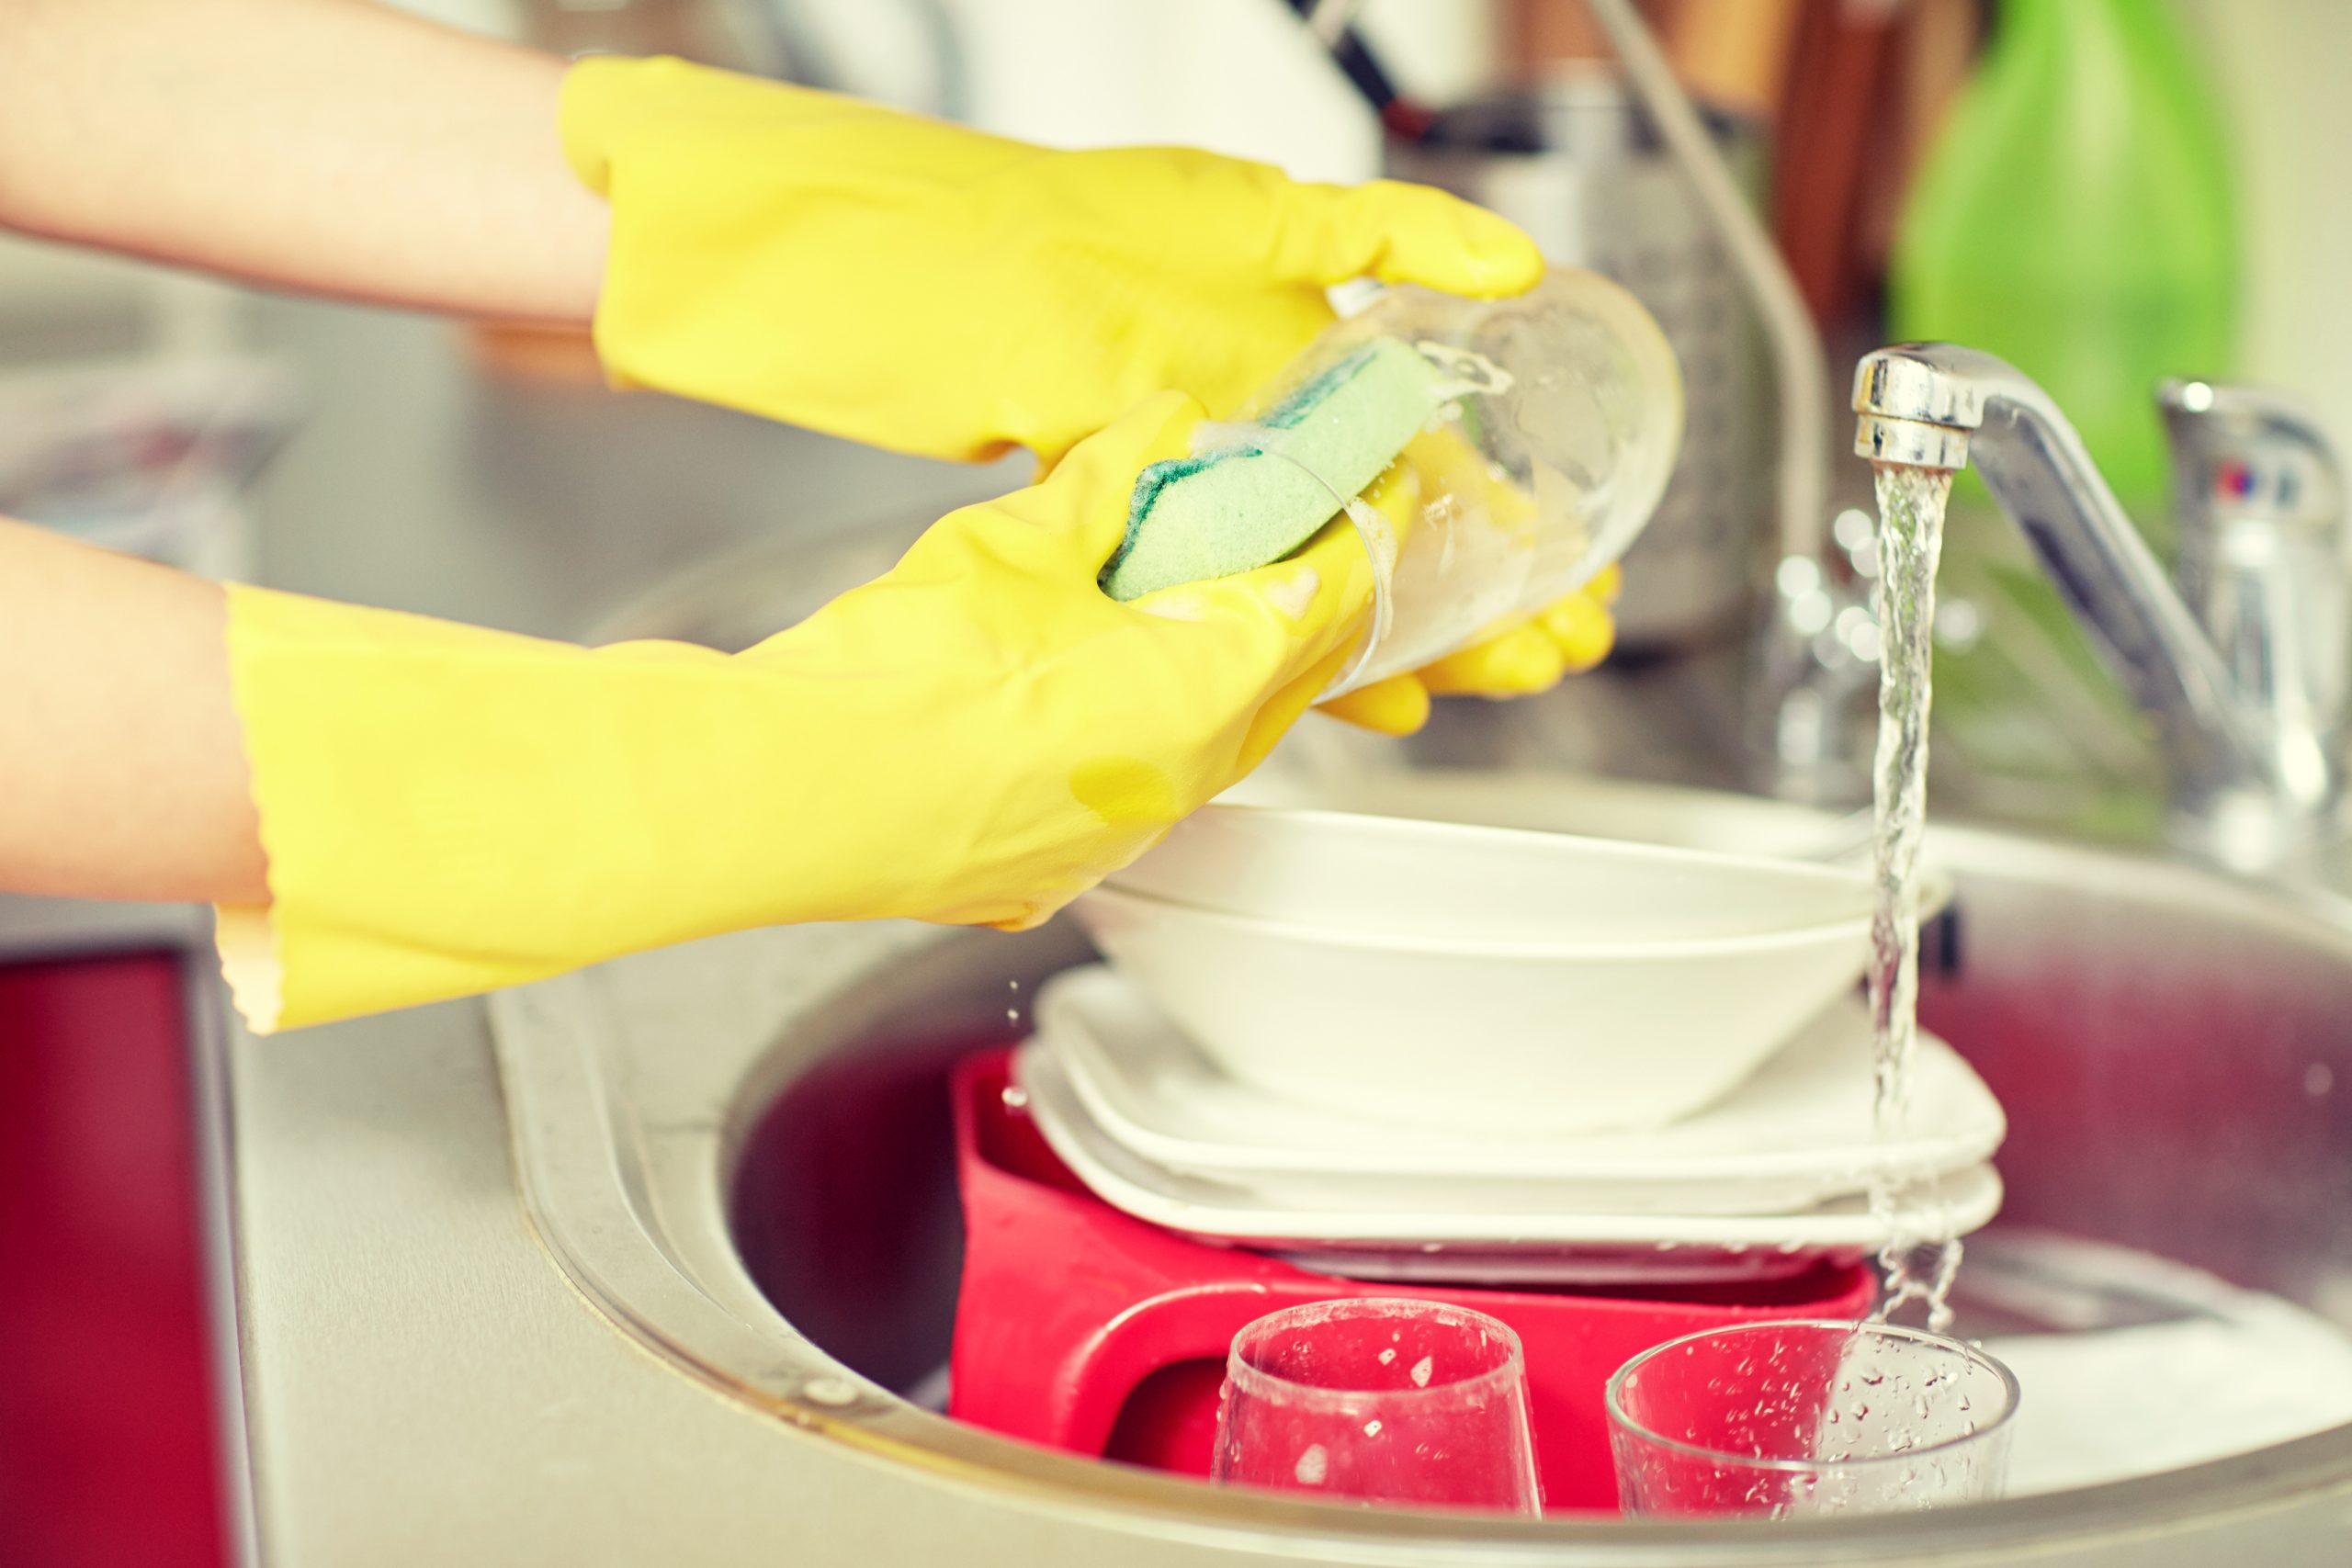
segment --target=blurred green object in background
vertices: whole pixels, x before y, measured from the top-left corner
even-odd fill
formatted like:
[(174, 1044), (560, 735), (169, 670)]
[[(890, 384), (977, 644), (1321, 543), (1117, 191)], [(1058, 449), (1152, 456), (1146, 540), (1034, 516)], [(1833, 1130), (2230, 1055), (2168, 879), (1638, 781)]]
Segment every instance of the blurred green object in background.
[(1929, 153), (1903, 213), (1890, 275), (1890, 325), (1898, 338), (1955, 341), (2003, 355), (2041, 383), (2068, 414), (2123, 503), (2147, 526), (2158, 521), (2165, 468), (2153, 387), (2165, 375), (2222, 376), (2232, 368), (2239, 275), (2226, 137), (2211, 86), (2190, 51), (2173, 6), (2162, 0), (2003, 0), (1991, 45)]

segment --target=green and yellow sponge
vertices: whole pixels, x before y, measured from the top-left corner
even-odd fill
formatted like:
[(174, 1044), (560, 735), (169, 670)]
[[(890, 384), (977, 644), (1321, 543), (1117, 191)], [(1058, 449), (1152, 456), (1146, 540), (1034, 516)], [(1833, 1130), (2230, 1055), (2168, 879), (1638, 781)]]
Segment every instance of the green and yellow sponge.
[(1165, 588), (1236, 574), (1278, 560), (1306, 543), (1341, 507), (1341, 501), (1369, 486), (1461, 388), (1421, 354), (1401, 340), (1381, 337), (1356, 350), (1306, 383), (1257, 423), (1265, 437), (1152, 465), (1139, 475), (1132, 494), (1125, 536), (1100, 576), (1102, 588), (1123, 603)]

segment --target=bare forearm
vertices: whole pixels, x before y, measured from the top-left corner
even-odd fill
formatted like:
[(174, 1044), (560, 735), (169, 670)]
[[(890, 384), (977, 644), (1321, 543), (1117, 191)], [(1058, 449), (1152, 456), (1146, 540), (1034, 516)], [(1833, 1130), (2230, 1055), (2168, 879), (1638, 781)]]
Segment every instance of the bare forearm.
[(264, 857), (231, 690), (222, 591), (204, 581), (0, 519), (0, 889), (86, 897), (263, 902), (268, 897)]
[(357, 0), (0, 0), (0, 225), (310, 291), (464, 313), (552, 321), (585, 321), (593, 311), (605, 262), (605, 209), (572, 178), (557, 140), (557, 97), (565, 64), (550, 56), (458, 33)]

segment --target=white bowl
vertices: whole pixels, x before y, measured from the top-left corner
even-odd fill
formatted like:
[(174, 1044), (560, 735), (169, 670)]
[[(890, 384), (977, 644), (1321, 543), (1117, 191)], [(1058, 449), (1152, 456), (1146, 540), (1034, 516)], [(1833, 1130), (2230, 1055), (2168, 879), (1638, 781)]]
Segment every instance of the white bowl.
[(1323, 810), (1214, 804), (1179, 824), (1161, 845), (1108, 880), (1113, 889), (1259, 919), (1365, 936), (1501, 942), (1646, 942), (1753, 935), (1869, 919), (1873, 899), (1870, 876), (1856, 868), (1560, 833)]
[(1074, 912), (1107, 958), (1143, 988), (1199, 1047), (1235, 1077), (1300, 1101), (1406, 1123), (1538, 1133), (1656, 1127), (1698, 1109), (1730, 1090), (1862, 975), (1870, 947), (1870, 918), (1863, 916), (1773, 931), (1685, 940), (1504, 942), (1426, 935), (1379, 936), (1233, 914), (1104, 886), (1079, 900)]
[(1762, 797), (1544, 770), (1351, 767), (1307, 772), (1283, 766), (1279, 750), (1273, 760), (1219, 797), (1217, 804), (1319, 809), (1572, 834), (1757, 856), (1868, 866), (1871, 808), (1838, 815)]

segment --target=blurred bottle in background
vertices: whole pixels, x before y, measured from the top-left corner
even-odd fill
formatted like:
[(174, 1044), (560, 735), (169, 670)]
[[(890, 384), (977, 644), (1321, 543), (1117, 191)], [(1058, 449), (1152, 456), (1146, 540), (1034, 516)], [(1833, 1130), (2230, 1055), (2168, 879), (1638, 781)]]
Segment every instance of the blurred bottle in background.
[(2146, 525), (2157, 523), (2166, 471), (2152, 388), (2165, 375), (2223, 376), (2233, 368), (2240, 273), (2227, 140), (2214, 99), (2171, 6), (2148, 0), (2003, 0), (1989, 51), (1945, 125), (1903, 211), (1889, 279), (1891, 333), (1901, 339), (1951, 339), (2000, 354), (2042, 384), (2072, 419), (2120, 499)]

